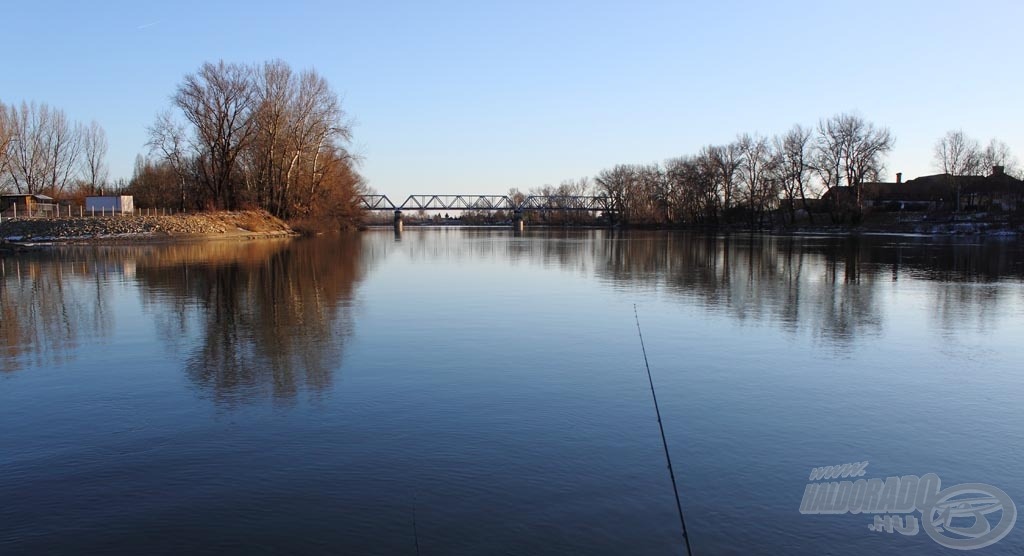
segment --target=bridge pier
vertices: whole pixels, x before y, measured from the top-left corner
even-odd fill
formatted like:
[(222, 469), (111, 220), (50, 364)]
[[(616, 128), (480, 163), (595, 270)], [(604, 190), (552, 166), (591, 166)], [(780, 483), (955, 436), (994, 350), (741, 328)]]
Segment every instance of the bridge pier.
[(521, 210), (515, 210), (513, 216), (513, 220), (512, 222), (514, 232), (522, 233), (524, 229), (524, 222), (522, 212)]
[(394, 210), (394, 228), (397, 233), (401, 233), (403, 231), (403, 227), (402, 210)]

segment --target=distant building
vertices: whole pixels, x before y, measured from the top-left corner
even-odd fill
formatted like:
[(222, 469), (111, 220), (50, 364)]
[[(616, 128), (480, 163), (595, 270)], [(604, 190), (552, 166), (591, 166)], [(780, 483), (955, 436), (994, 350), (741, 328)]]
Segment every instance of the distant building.
[(57, 205), (54, 199), (46, 195), (38, 194), (5, 194), (0, 196), (0, 212), (6, 217), (12, 217), (16, 215), (20, 217), (39, 216), (48, 216), (54, 213)]
[(921, 177), (907, 182), (907, 185), (922, 189), (945, 190), (946, 205), (949, 209), (972, 211), (1014, 211), (1024, 209), (1024, 181), (1006, 174), (1003, 166), (994, 166), (989, 176), (954, 176), (947, 174), (941, 174)]
[(117, 213), (126, 214), (134, 213), (134, 207), (133, 196), (129, 195), (123, 195), (119, 196), (92, 196), (86, 197), (85, 212), (92, 214), (98, 213), (113, 214)]
[[(994, 166), (989, 176), (955, 176), (948, 174), (940, 174), (925, 176), (903, 182), (899, 173), (896, 182), (871, 182), (862, 184), (861, 195), (864, 207), (884, 211), (925, 211), (948, 210), (987, 211), (1014, 211), (1024, 209), (1024, 181), (1006, 174), (1002, 166)], [(851, 187), (834, 187), (821, 198), (831, 203), (836, 202), (841, 206), (853, 206), (856, 199)]]
[(901, 174), (897, 174), (897, 182), (872, 182), (863, 184), (862, 197), (865, 207), (886, 211), (930, 211), (941, 210), (951, 199), (949, 185), (938, 180), (931, 180), (920, 178), (903, 182)]

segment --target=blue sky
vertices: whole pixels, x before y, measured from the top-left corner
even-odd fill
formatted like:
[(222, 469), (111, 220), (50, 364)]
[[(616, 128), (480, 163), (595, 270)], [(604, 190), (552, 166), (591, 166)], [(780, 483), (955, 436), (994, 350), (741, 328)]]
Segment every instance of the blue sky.
[(296, 68), (315, 67), (342, 96), (345, 109), (356, 122), (354, 149), (365, 158), (361, 170), (376, 190), (396, 197), (414, 193), (501, 193), (514, 186), (523, 189), (594, 174), (617, 163), (654, 162), (695, 151), (705, 144), (727, 142), (740, 132), (781, 133), (796, 122), (812, 126), (819, 118), (850, 110), (893, 130), (897, 141), (887, 169), (911, 177), (932, 172), (931, 145), (948, 129), (961, 128), (979, 139), (1000, 138), (1024, 159), (1022, 30), (1024, 2), (930, 1), (922, 2), (480, 2), (173, 2), (16, 2), (5, 6), (0, 101), (36, 100), (62, 108), (75, 120), (100, 122), (109, 134), (111, 175), (129, 178), (135, 154), (145, 151), (146, 128), (167, 106), (176, 84), (205, 61), (257, 62), (278, 57)]

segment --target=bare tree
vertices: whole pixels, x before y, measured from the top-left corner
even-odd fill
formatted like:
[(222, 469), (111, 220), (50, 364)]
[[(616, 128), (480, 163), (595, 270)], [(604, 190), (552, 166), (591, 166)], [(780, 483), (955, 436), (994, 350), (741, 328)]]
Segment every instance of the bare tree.
[(595, 184), (600, 194), (608, 197), (615, 208), (626, 221), (632, 212), (633, 199), (632, 194), (633, 168), (628, 165), (617, 165), (610, 169), (602, 170), (595, 178)]
[(47, 188), (52, 195), (59, 195), (63, 193), (78, 171), (78, 162), (81, 156), (83, 143), (82, 138), (84, 134), (81, 124), (71, 122), (62, 110), (53, 110), (53, 116), (52, 125), (46, 138), (46, 144), (48, 155), (49, 178)]
[(989, 143), (981, 152), (979, 165), (982, 172), (991, 172), (996, 166), (1003, 167), (1004, 172), (1017, 176), (1021, 176), (1021, 170), (1016, 159), (1013, 155), (1008, 145), (1003, 141), (993, 138)]
[(332, 174), (334, 165), (352, 166), (357, 162), (343, 146), (351, 140), (351, 126), (345, 119), (337, 97), (325, 79), (310, 69), (296, 75), (286, 63), (275, 59), (254, 70), (258, 104), (255, 114), (256, 133), (252, 142), (242, 153), (242, 165), (247, 186), (258, 203), (279, 216), (288, 217), (297, 209), (309, 206), (313, 199), (319, 196), (324, 185), (324, 177)]
[(247, 187), (261, 206), (269, 207), (274, 214), (282, 214), (284, 198), (280, 191), (285, 180), (283, 174), (291, 158), (287, 142), (290, 115), (296, 91), (294, 74), (287, 64), (278, 59), (263, 64), (256, 72), (255, 81), (259, 102), (255, 116), (257, 131), (252, 145), (242, 153)]
[(213, 202), (219, 208), (234, 209), (239, 206), (239, 183), (236, 179), (237, 163), (240, 153), (251, 143), (256, 131), (256, 121), (254, 115), (257, 104), (257, 93), (253, 84), (253, 73), (250, 67), (237, 64), (227, 64), (222, 61), (216, 64), (204, 63), (197, 73), (187, 75), (172, 100), (194, 127), (194, 138), (201, 181), (210, 194)]
[(817, 175), (826, 193), (842, 185), (843, 145), (839, 132), (832, 133), (825, 121), (820, 121), (812, 150), (812, 166)]
[(934, 149), (934, 160), (937, 168), (943, 173), (953, 176), (962, 176), (977, 175), (981, 168), (982, 160), (982, 150), (977, 140), (969, 137), (961, 130), (952, 130), (936, 142)]
[(774, 148), (779, 156), (779, 166), (780, 180), (790, 218), (791, 224), (796, 218), (796, 206), (799, 199), (808, 217), (809, 222), (813, 225), (813, 216), (808, 199), (811, 165), (811, 145), (812, 131), (798, 124), (795, 125), (781, 137), (776, 137), (774, 141)]
[(176, 177), (178, 209), (184, 211), (187, 207), (187, 194), (189, 182), (193, 174), (194, 159), (189, 156), (185, 128), (175, 120), (170, 112), (163, 112), (158, 117), (154, 125), (148, 128), (150, 138), (147, 145), (152, 153), (157, 154), (172, 168)]
[(689, 223), (701, 225), (717, 223), (720, 198), (714, 163), (710, 160), (705, 149), (700, 155), (690, 157), (686, 156), (672, 159), (665, 162), (665, 173), (669, 191), (669, 205), (672, 217), (670, 220), (676, 222), (683, 220)]
[(578, 179), (571, 179), (563, 180), (558, 186), (556, 194), (562, 196), (581, 196), (588, 195), (591, 191), (591, 187), (589, 178), (584, 176)]
[(6, 191), (7, 185), (7, 164), (9, 151), (13, 136), (12, 126), (9, 122), (9, 113), (5, 104), (0, 101), (0, 192)]
[[(232, 209), (244, 206), (258, 206), (286, 219), (302, 220), (303, 227), (319, 227), (318, 222), (346, 224), (358, 214), (358, 194), (366, 185), (356, 170), (359, 160), (346, 148), (351, 139), (351, 129), (337, 97), (324, 78), (311, 69), (296, 74), (284, 61), (274, 60), (258, 65), (204, 64), (196, 74), (186, 76), (172, 100), (189, 124), (183, 127), (169, 114), (162, 114), (150, 129), (149, 148), (173, 166), (179, 175), (182, 206), (189, 191), (194, 199), (208, 207)], [(146, 174), (153, 177), (163, 170), (153, 166)]]
[(178, 189), (179, 177), (177, 172), (169, 161), (162, 158), (151, 160), (139, 154), (136, 158), (134, 171), (128, 187), (127, 193), (134, 196), (135, 206), (142, 208), (154, 208), (175, 207), (178, 202)]
[(848, 115), (834, 117), (844, 132), (846, 147), (845, 167), (847, 184), (855, 190), (858, 214), (863, 211), (862, 185), (868, 180), (877, 181), (884, 172), (884, 158), (893, 148), (895, 141), (890, 130), (884, 127), (880, 128), (858, 116)]
[(572, 202), (571, 197), (587, 195), (590, 190), (590, 182), (586, 176), (579, 179), (570, 179), (564, 180), (556, 187), (548, 185), (532, 190), (532, 194), (549, 196), (548, 206), (562, 210), (539, 213), (536, 217), (544, 221), (554, 224), (563, 224), (571, 222), (580, 223), (589, 216), (573, 209), (577, 206)]
[(742, 134), (738, 138), (736, 143), (741, 154), (740, 176), (741, 180), (741, 197), (746, 206), (751, 225), (762, 226), (764, 214), (771, 208), (772, 199), (777, 198), (777, 193), (774, 189), (775, 181), (770, 178), (776, 162), (769, 142), (765, 137), (758, 135)]
[(30, 112), (26, 103), (22, 102), (21, 109), (13, 105), (9, 107), (7, 122), (11, 138), (8, 145), (7, 156), (7, 180), (17, 193), (35, 193), (42, 185), (42, 176), (45, 172), (41, 149), (32, 143), (39, 142), (34, 132), (30, 138), (29, 132), (40, 126), (38, 111), (34, 110)]
[(742, 165), (742, 156), (738, 144), (734, 142), (724, 146), (708, 146), (702, 152), (702, 156), (706, 156), (712, 165), (717, 186), (721, 194), (721, 208), (725, 222), (729, 223), (729, 213), (735, 201), (739, 172)]
[(82, 148), (82, 129), (80, 125), (71, 123), (61, 109), (51, 109), (48, 105), (22, 102), (20, 108), (9, 107), (7, 120), (12, 138), (9, 142), (7, 166), (7, 176), (18, 193), (49, 193), (57, 195), (63, 192), (69, 182), (74, 178)]
[(514, 207), (520, 207), (526, 199), (528, 195), (515, 187), (511, 187), (508, 191), (507, 195), (511, 201)]
[(667, 202), (668, 198), (668, 183), (665, 178), (665, 174), (658, 163), (639, 166), (637, 174), (637, 183), (643, 204), (643, 211), (640, 215), (646, 222), (661, 224), (670, 218)]
[(982, 170), (982, 150), (977, 140), (969, 137), (961, 130), (952, 130), (936, 142), (934, 149), (934, 159), (936, 165), (948, 180), (951, 193), (955, 200), (955, 208), (958, 212), (961, 208), (961, 200), (965, 179), (969, 176), (976, 176)]
[(95, 194), (102, 191), (105, 187), (109, 176), (106, 164), (106, 157), (108, 146), (105, 131), (95, 120), (90, 123), (89, 127), (83, 129), (82, 141), (83, 167), (84, 178), (87, 183), (88, 193)]
[(819, 122), (816, 149), (816, 169), (826, 189), (837, 187), (843, 179), (853, 193), (855, 201), (855, 214), (859, 217), (863, 209), (862, 186), (866, 181), (878, 180), (884, 170), (884, 158), (892, 149), (895, 141), (890, 130), (883, 127), (878, 127), (859, 116), (848, 114), (840, 114)]
[[(308, 164), (307, 171), (310, 196), (314, 195), (320, 186), (327, 164), (333, 160), (350, 161), (349, 153), (338, 145), (343, 142), (348, 142), (351, 138), (351, 127), (343, 121), (343, 114), (337, 96), (324, 78), (312, 70), (305, 70), (300, 76), (295, 108), (291, 125), (291, 134), (293, 156), (287, 177), (286, 186), (290, 186), (294, 178), (295, 162), (302, 159), (304, 154)], [(335, 156), (324, 156), (328, 151), (332, 152)]]

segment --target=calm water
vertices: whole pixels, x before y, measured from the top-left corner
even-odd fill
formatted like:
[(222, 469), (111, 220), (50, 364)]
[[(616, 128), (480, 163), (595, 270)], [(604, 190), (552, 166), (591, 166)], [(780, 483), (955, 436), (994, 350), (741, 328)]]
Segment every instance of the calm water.
[[(399, 242), (389, 230), (338, 239), (173, 245), (67, 247), (0, 263), (0, 554), (284, 553), (416, 554), (413, 520), (421, 554), (680, 554), (682, 543), (634, 319), (637, 305), (695, 554), (950, 554), (922, 531), (916, 536), (868, 531), (871, 515), (802, 515), (799, 510), (811, 467), (868, 460), (867, 477), (936, 473), (946, 486), (974, 482), (992, 484), (1024, 504), (1024, 248), (1016, 241), (888, 237), (839, 239), (529, 230), (520, 238), (503, 229), (408, 229)], [(977, 554), (1024, 554), (1024, 524), (1018, 523), (1007, 537)]]

